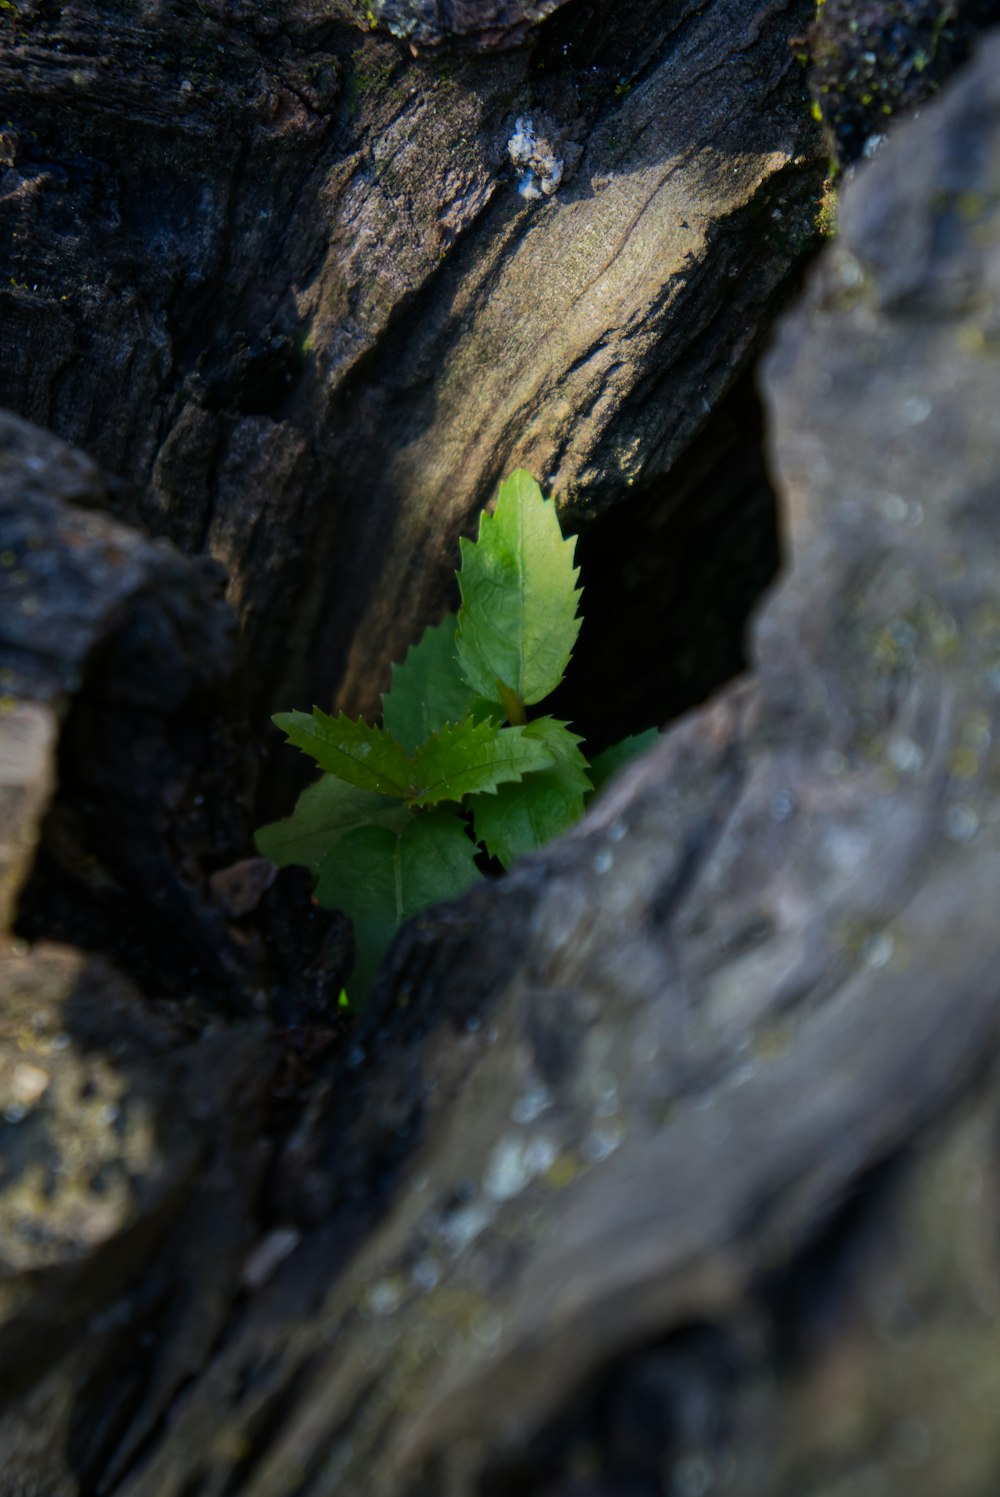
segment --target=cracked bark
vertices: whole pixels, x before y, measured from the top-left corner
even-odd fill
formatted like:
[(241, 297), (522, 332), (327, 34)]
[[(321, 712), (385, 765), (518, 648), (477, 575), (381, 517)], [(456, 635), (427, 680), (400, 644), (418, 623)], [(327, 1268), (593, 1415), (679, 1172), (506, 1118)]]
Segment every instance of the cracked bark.
[[(394, 40), (358, 30), (333, 9), (299, 2), (259, 11), (221, 3), (162, 7), (145, 18), (92, 6), (29, 12), (0, 61), (0, 91), (16, 142), (3, 200), (12, 250), (3, 301), (0, 401), (82, 447), (135, 486), (121, 516), (224, 562), (251, 658), (256, 715), (311, 699), (371, 710), (393, 660), (448, 599), (456, 542), (503, 473), (522, 463), (546, 477), (578, 522), (637, 488), (654, 489), (742, 371), (793, 268), (809, 243), (823, 170), (789, 39), (807, 20), (808, 3), (677, 5), (553, 18), (533, 48), (411, 55)], [(505, 148), (515, 117), (546, 109), (582, 146), (582, 160), (555, 200), (532, 205), (519, 198)]]
[[(770, 451), (791, 565), (754, 624), (751, 674), (683, 721), (553, 849), (403, 931), (362, 1027), (344, 1037), (333, 1004), (346, 956), (342, 921), (312, 909), (302, 886), (246, 860), (254, 790), (251, 723), (296, 692), (370, 702), (391, 656), (443, 600), (455, 542), (501, 470), (520, 460), (556, 477), (609, 618), (626, 590), (657, 641), (677, 635), (681, 577), (664, 608), (664, 535), (716, 552), (705, 616), (741, 566), (760, 584), (773, 564), (763, 473), (744, 454), (755, 416), (743, 374), (807, 242), (819, 175), (788, 44), (810, 6), (715, 4), (629, 18), (566, 5), (522, 48), (418, 56), (319, 7), (23, 10), (0, 59), (10, 168), (0, 184), (13, 270), (0, 307), (3, 398), (58, 436), (5, 415), (0, 430), (0, 992), (3, 1172), (0, 1176), (0, 1490), (24, 1497), (168, 1497), (650, 1492), (984, 1497), (995, 1490), (997, 883), (996, 201), (989, 175), (1000, 124), (998, 45), (850, 188), (843, 228), (764, 368)], [(510, 121), (539, 108), (580, 130), (578, 173), (551, 204), (522, 206), (503, 161)], [(640, 710), (602, 628), (588, 652), (621, 718)], [(246, 668), (213, 558), (224, 560), (254, 677)], [(519, 13), (504, 12), (497, 41), (521, 41)], [(673, 708), (695, 699), (705, 675), (674, 687)], [(593, 737), (610, 725), (575, 687)], [(712, 657), (733, 669), (733, 625)]]

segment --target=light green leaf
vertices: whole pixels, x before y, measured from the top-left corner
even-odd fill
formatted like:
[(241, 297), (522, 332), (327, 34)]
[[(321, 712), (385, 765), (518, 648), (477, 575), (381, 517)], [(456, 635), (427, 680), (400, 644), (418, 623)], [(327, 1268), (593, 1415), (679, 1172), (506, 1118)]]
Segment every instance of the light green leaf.
[(474, 860), (476, 851), (460, 815), (442, 810), (408, 815), (406, 827), (395, 831), (382, 827), (366, 827), (347, 833), (321, 864), (317, 892), (318, 901), (326, 908), (338, 909), (349, 916), (354, 924), (355, 966), (348, 987), (353, 1004), (365, 999), (391, 940), (404, 921), (428, 905), (463, 893), (479, 876)]
[(591, 783), (587, 771), (587, 762), (579, 747), (580, 738), (568, 731), (566, 724), (544, 716), (524, 728), (525, 735), (545, 746), (553, 761), (551, 767), (526, 776), (521, 783), (501, 786), (495, 796), (477, 798), (472, 805), (476, 837), (508, 868), (519, 857), (537, 849), (565, 831), (580, 818)]
[(458, 723), (467, 716), (475, 695), (459, 670), (455, 645), (456, 618), (451, 615), (439, 625), (427, 629), (419, 642), (409, 650), (402, 665), (393, 665), (392, 687), (382, 698), (384, 726), (408, 752), (413, 753), (433, 734), (449, 723)]
[(481, 515), (478, 541), (461, 540), (462, 563), (459, 579), (462, 597), (456, 642), (459, 664), (466, 679), (479, 695), (501, 702), (500, 682), (514, 692), (522, 704), (534, 704), (549, 695), (561, 681), (579, 631), (577, 569), (573, 566), (574, 539), (563, 539), (554, 503), (545, 500), (535, 479), (520, 469), (501, 485), (494, 513)]
[(591, 762), (590, 771), (595, 791), (600, 789), (629, 762), (645, 753), (660, 737), (659, 729), (650, 728), (636, 735), (632, 735), (611, 746), (595, 756)]
[(363, 825), (405, 826), (411, 815), (399, 802), (388, 800), (385, 796), (361, 790), (330, 775), (325, 776), (302, 792), (291, 817), (261, 827), (254, 836), (258, 851), (280, 867), (295, 865), (307, 868), (315, 875), (324, 856), (343, 835)]
[(315, 707), (311, 714), (295, 711), (275, 715), (272, 720), (284, 731), (291, 742), (315, 759), (322, 769), (358, 788), (403, 799), (411, 792), (413, 781), (413, 765), (405, 750), (388, 732), (359, 720), (352, 720), (342, 713), (334, 719)]
[(443, 801), (460, 800), (464, 795), (493, 794), (499, 784), (520, 779), (524, 775), (552, 763), (552, 756), (542, 742), (529, 738), (525, 727), (498, 727), (488, 721), (477, 723), (469, 722), (445, 727), (415, 754), (414, 765), (419, 791), (412, 803), (418, 806), (433, 805)]

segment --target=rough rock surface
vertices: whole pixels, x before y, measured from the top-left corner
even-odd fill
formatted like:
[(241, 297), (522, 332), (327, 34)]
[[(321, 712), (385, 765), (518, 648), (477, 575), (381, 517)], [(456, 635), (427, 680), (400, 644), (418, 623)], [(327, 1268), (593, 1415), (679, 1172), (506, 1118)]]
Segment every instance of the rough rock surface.
[(977, 32), (1000, 21), (1000, 4), (995, 0), (823, 0), (809, 36), (812, 93), (831, 137), (832, 147), (842, 164), (849, 164), (881, 141), (895, 116), (913, 110), (939, 91), (943, 82), (969, 57)]

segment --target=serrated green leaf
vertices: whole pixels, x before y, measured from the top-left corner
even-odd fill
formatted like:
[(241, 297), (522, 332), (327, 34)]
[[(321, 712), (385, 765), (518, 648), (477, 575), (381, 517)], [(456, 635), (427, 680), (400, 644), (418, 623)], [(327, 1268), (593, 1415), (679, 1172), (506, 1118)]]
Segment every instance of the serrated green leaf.
[(275, 715), (272, 720), (284, 731), (290, 741), (309, 755), (326, 771), (360, 789), (400, 798), (407, 797), (413, 786), (413, 764), (405, 750), (390, 733), (359, 720), (352, 720), (342, 713), (334, 719), (315, 707), (311, 714), (295, 711)]
[(408, 752), (413, 753), (432, 735), (448, 724), (462, 721), (468, 714), (475, 695), (459, 669), (455, 645), (456, 617), (451, 615), (439, 625), (426, 629), (419, 643), (409, 650), (402, 665), (393, 665), (392, 686), (382, 699), (384, 726)]
[(526, 774), (550, 764), (553, 759), (544, 744), (528, 737), (524, 727), (498, 727), (489, 721), (469, 722), (448, 726), (429, 740), (415, 755), (414, 766), (420, 792), (414, 797), (413, 804), (422, 806), (460, 800), (466, 795), (493, 794), (499, 784), (520, 779)]
[(459, 579), (462, 596), (456, 644), (460, 669), (477, 694), (501, 702), (500, 682), (512, 690), (523, 705), (535, 703), (549, 695), (562, 679), (579, 631), (577, 575), (573, 562), (575, 540), (563, 539), (554, 503), (545, 500), (535, 479), (520, 469), (501, 485), (494, 513), (481, 515), (478, 541), (461, 540), (462, 563)]
[(302, 792), (291, 817), (261, 827), (255, 835), (256, 846), (261, 855), (270, 859), (279, 867), (294, 865), (305, 867), (316, 875), (323, 859), (340, 838), (361, 826), (371, 824), (390, 827), (404, 827), (411, 815), (401, 803), (389, 800), (385, 796), (361, 790), (330, 775), (325, 776)]
[(365, 999), (391, 940), (404, 921), (428, 905), (463, 893), (480, 876), (474, 862), (476, 850), (458, 813), (439, 811), (407, 815), (407, 825), (397, 832), (383, 827), (367, 827), (347, 833), (321, 864), (316, 894), (323, 907), (340, 910), (350, 917), (354, 925), (355, 965), (348, 987), (353, 1004)]
[(650, 728), (636, 735), (632, 735), (611, 746), (595, 756), (591, 762), (590, 770), (595, 792), (600, 789), (629, 762), (646, 752), (661, 735), (657, 728)]
[(471, 721), (475, 723), (488, 722), (497, 727), (503, 726), (505, 719), (502, 707), (497, 702), (476, 696), (470, 706), (468, 716)]
[(579, 747), (581, 739), (569, 731), (566, 724), (546, 716), (531, 723), (524, 729), (525, 735), (545, 746), (553, 761), (550, 767), (527, 775), (521, 783), (501, 786), (496, 796), (476, 798), (472, 805), (476, 836), (507, 869), (517, 858), (535, 850), (570, 828), (581, 816), (591, 785), (587, 770), (587, 762)]

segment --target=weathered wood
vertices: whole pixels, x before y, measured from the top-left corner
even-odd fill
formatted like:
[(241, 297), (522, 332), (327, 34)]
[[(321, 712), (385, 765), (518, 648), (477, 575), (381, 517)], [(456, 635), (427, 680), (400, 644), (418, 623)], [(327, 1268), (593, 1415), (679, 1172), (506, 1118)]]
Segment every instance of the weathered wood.
[[(0, 669), (16, 723), (35, 724), (22, 739), (15, 769), (29, 806), (24, 835), (37, 842), (49, 791), (53, 780), (55, 724), (60, 723), (59, 807), (50, 815), (42, 855), (51, 861), (49, 906), (38, 918), (46, 934), (121, 955), (144, 922), (148, 965), (172, 945), (174, 973), (200, 963), (218, 985), (246, 986), (253, 957), (230, 938), (221, 910), (204, 898), (205, 865), (237, 857), (246, 845), (254, 767), (244, 723), (239, 722), (240, 684), (234, 619), (220, 597), (222, 579), (214, 563), (191, 563), (168, 545), (156, 544), (97, 511), (114, 490), (82, 456), (25, 423), (4, 415), (0, 433)], [(58, 884), (74, 885), (76, 911), (62, 912)]]
[[(993, 1179), (998, 999), (996, 756), (1000, 619), (997, 521), (996, 202), (987, 185), (1000, 128), (1000, 49), (995, 42), (966, 81), (870, 168), (844, 206), (844, 241), (815, 280), (806, 308), (787, 325), (766, 376), (793, 567), (756, 627), (755, 677), (682, 727), (593, 812), (577, 835), (401, 943), (369, 1036), (371, 1076), (315, 1151), (329, 1166), (331, 1205), (352, 1183), (336, 1140), (416, 1135), (405, 1180), (382, 1227), (287, 1349), (299, 1375), (293, 1405), (244, 1474), (246, 1492), (574, 1490), (571, 1439), (553, 1476), (532, 1444), (567, 1394), (630, 1348), (680, 1338), (664, 1416), (685, 1423), (676, 1383), (689, 1357), (718, 1413), (662, 1450), (649, 1484), (677, 1481), (680, 1458), (702, 1462), (702, 1491), (880, 1490), (901, 1493), (988, 1489), (994, 1456), (989, 1419), (972, 1417), (957, 1436), (938, 1404), (940, 1346), (964, 1386), (946, 1405), (978, 1400), (980, 1370), (996, 1357), (1000, 1324), (995, 1296), (981, 1297), (980, 1267), (941, 1253), (934, 1217), (949, 1200), (987, 1261), (995, 1261), (969, 1181)], [(850, 1281), (827, 1276), (854, 1251), (886, 1255), (851, 1304)], [(868, 1181), (883, 1235), (843, 1212)], [(682, 1345), (688, 1327), (718, 1328), (723, 1354)], [(892, 1302), (893, 1281), (940, 1298), (907, 1311)], [(851, 1357), (859, 1369), (839, 1399), (823, 1387)], [(825, 1294), (836, 1317), (823, 1335), (811, 1312)]]
[[(914, 1495), (988, 1491), (994, 1475), (993, 1393), (1000, 1328), (989, 1212), (995, 1203), (1000, 865), (995, 747), (1000, 715), (1000, 535), (995, 514), (997, 209), (988, 178), (1000, 133), (1000, 44), (993, 42), (970, 74), (860, 175), (845, 198), (842, 241), (825, 258), (801, 310), (787, 321), (764, 375), (791, 567), (754, 627), (754, 675), (678, 726), (553, 849), (404, 931), (344, 1071), (285, 1144), (264, 1251), (286, 1259), (230, 1315), (214, 1361), (184, 1391), (152, 1403), (171, 1418), (129, 1433), (127, 1414), (87, 1468), (89, 1486), (128, 1496), (378, 1494), (649, 1491)], [(55, 1448), (29, 1491), (73, 1490), (73, 1463)], [(33, 1386), (34, 1408), (66, 1399), (66, 1364)], [(26, 1415), (7, 1412), (4, 1449), (26, 1449)]]
[(409, 41), (415, 53), (418, 45), (436, 45), (452, 39), (472, 41), (485, 46), (514, 45), (522, 41), (534, 26), (566, 0), (516, 0), (512, 3), (498, 3), (494, 0), (373, 0), (371, 15), (387, 25), (394, 34)]
[[(124, 1409), (137, 1433), (144, 1429), (143, 1384), (123, 1387), (122, 1341), (165, 1314), (173, 1323), (150, 1383), (165, 1398), (201, 1365), (220, 1326), (251, 1234), (250, 1207), (265, 1161), (257, 1143), (276, 1055), (267, 1053), (261, 1019), (226, 1033), (198, 1035), (211, 1003), (248, 1008), (265, 975), (262, 947), (246, 944), (209, 896), (202, 861), (242, 849), (253, 777), (233, 700), (235, 623), (219, 596), (219, 577), (99, 513), (115, 491), (93, 463), (48, 435), (4, 413), (0, 427), (0, 986), (0, 1398), (7, 1412), (0, 1447), (0, 1491), (50, 1492), (53, 1451), (85, 1481), (88, 1464), (103, 1457)], [(214, 1258), (192, 1271), (192, 1234), (211, 1228)], [(142, 994), (105, 960), (110, 953), (146, 978)], [(33, 918), (48, 938), (31, 946), (10, 928), (31, 929)], [(155, 1002), (176, 993), (179, 979), (187, 1004), (171, 1013)], [(39, 879), (45, 883), (33, 912), (24, 903)]]
[[(0, 54), (0, 107), (11, 126), (0, 218), (12, 254), (0, 297), (0, 402), (51, 428), (136, 484), (137, 500), (120, 513), (224, 562), (249, 649), (257, 710), (331, 700), (370, 710), (404, 648), (448, 599), (457, 541), (506, 470), (525, 463), (549, 484), (579, 521), (665, 475), (745, 367), (792, 272), (812, 240), (825, 163), (790, 39), (807, 27), (812, 0), (687, 0), (552, 16), (532, 49), (421, 55), (308, 0), (261, 8), (209, 0), (122, 13), (91, 2), (2, 20), (13, 40)], [(534, 120), (565, 169), (557, 195), (525, 200), (507, 149), (519, 119)]]
[[(105, 294), (91, 269), (68, 292), (8, 290), (3, 335), (18, 402), (81, 437), (139, 485), (106, 480), (90, 460), (12, 419), (0, 429), (0, 917), (0, 1130), (0, 1490), (24, 1497), (159, 1497), (649, 1492), (921, 1497), (993, 1491), (997, 1349), (995, 1205), (1000, 607), (997, 524), (997, 211), (990, 165), (1000, 144), (999, 48), (860, 176), (844, 203), (844, 235), (784, 330), (764, 376), (791, 568), (754, 627), (754, 674), (682, 724), (556, 848), (403, 932), (365, 1024), (335, 1061), (317, 1068), (345, 955), (342, 931), (245, 864), (247, 770), (232, 627), (209, 571), (99, 511), (115, 510), (229, 557), (248, 643), (268, 647), (258, 700), (278, 682), (277, 630), (295, 625), (290, 677), (336, 680), (342, 659), (311, 663), (341, 566), (369, 567), (371, 527), (400, 516), (372, 594), (343, 602), (342, 626), (366, 615), (347, 674), (372, 690), (392, 641), (377, 589), (419, 561), (392, 628), (428, 612), (449, 547), (498, 464), (552, 449), (577, 509), (610, 501), (621, 433), (637, 432), (637, 488), (672, 466), (702, 418), (678, 410), (701, 378), (711, 404), (735, 375), (801, 238), (746, 267), (771, 190), (798, 213), (815, 180), (809, 162), (787, 164), (802, 121), (776, 102), (791, 85), (777, 40), (796, 7), (717, 4), (636, 23), (635, 87), (612, 105), (608, 77), (582, 102), (584, 165), (602, 160), (614, 112), (637, 130), (610, 183), (516, 212), (489, 173), (459, 201), (455, 254), (437, 219), (371, 217), (405, 196), (350, 156), (345, 60), (392, 59), (356, 128), (401, 171), (423, 172), (394, 128), (443, 110), (429, 146), (450, 160), (463, 112), (525, 85), (525, 57), (455, 58), (451, 106), (440, 69), (302, 8), (281, 40), (257, 10), (223, 60), (221, 11), (162, 12), (149, 31), (97, 10), (34, 14), (2, 64), (21, 104), (36, 91), (38, 131), (2, 144), (20, 163), (2, 204), (50, 269), (102, 265), (138, 299)], [(547, 245), (569, 279), (539, 352), (511, 309)], [(703, 252), (684, 281), (662, 229), (676, 184), (703, 212)], [(619, 302), (578, 304), (571, 280), (597, 221)], [(735, 50), (758, 70), (747, 98), (781, 126), (753, 144), (733, 72), (704, 65)], [(624, 371), (572, 369), (567, 350), (603, 315)], [(727, 109), (739, 146), (734, 196), (697, 176), (698, 150), (728, 142)], [(440, 441), (483, 400), (482, 450), (427, 458), (420, 423)], [(178, 41), (184, 127), (165, 148), (171, 58), (141, 53), (147, 35)], [(62, 62), (100, 22), (115, 68), (106, 84)], [(198, 266), (227, 270), (215, 343), (195, 294)], [(62, 182), (47, 156), (59, 110), (82, 145)], [(274, 311), (292, 284), (314, 347), (299, 349)], [(474, 159), (501, 161), (506, 137), (481, 115)], [(597, 399), (576, 424), (557, 410), (581, 378)], [(139, 951), (108, 915), (117, 898), (140, 925)], [(646, 177), (653, 196), (627, 229), (619, 218)], [(514, 433), (510, 417), (529, 396), (540, 426)], [(247, 206), (266, 189), (278, 218), (260, 225)], [(456, 484), (427, 510), (429, 471)], [(419, 394), (426, 374), (447, 392), (438, 410)], [(341, 98), (333, 123), (307, 85)], [(348, 263), (345, 299), (321, 304)], [(314, 215), (336, 200), (338, 233)], [(126, 119), (137, 166), (121, 165)]]

